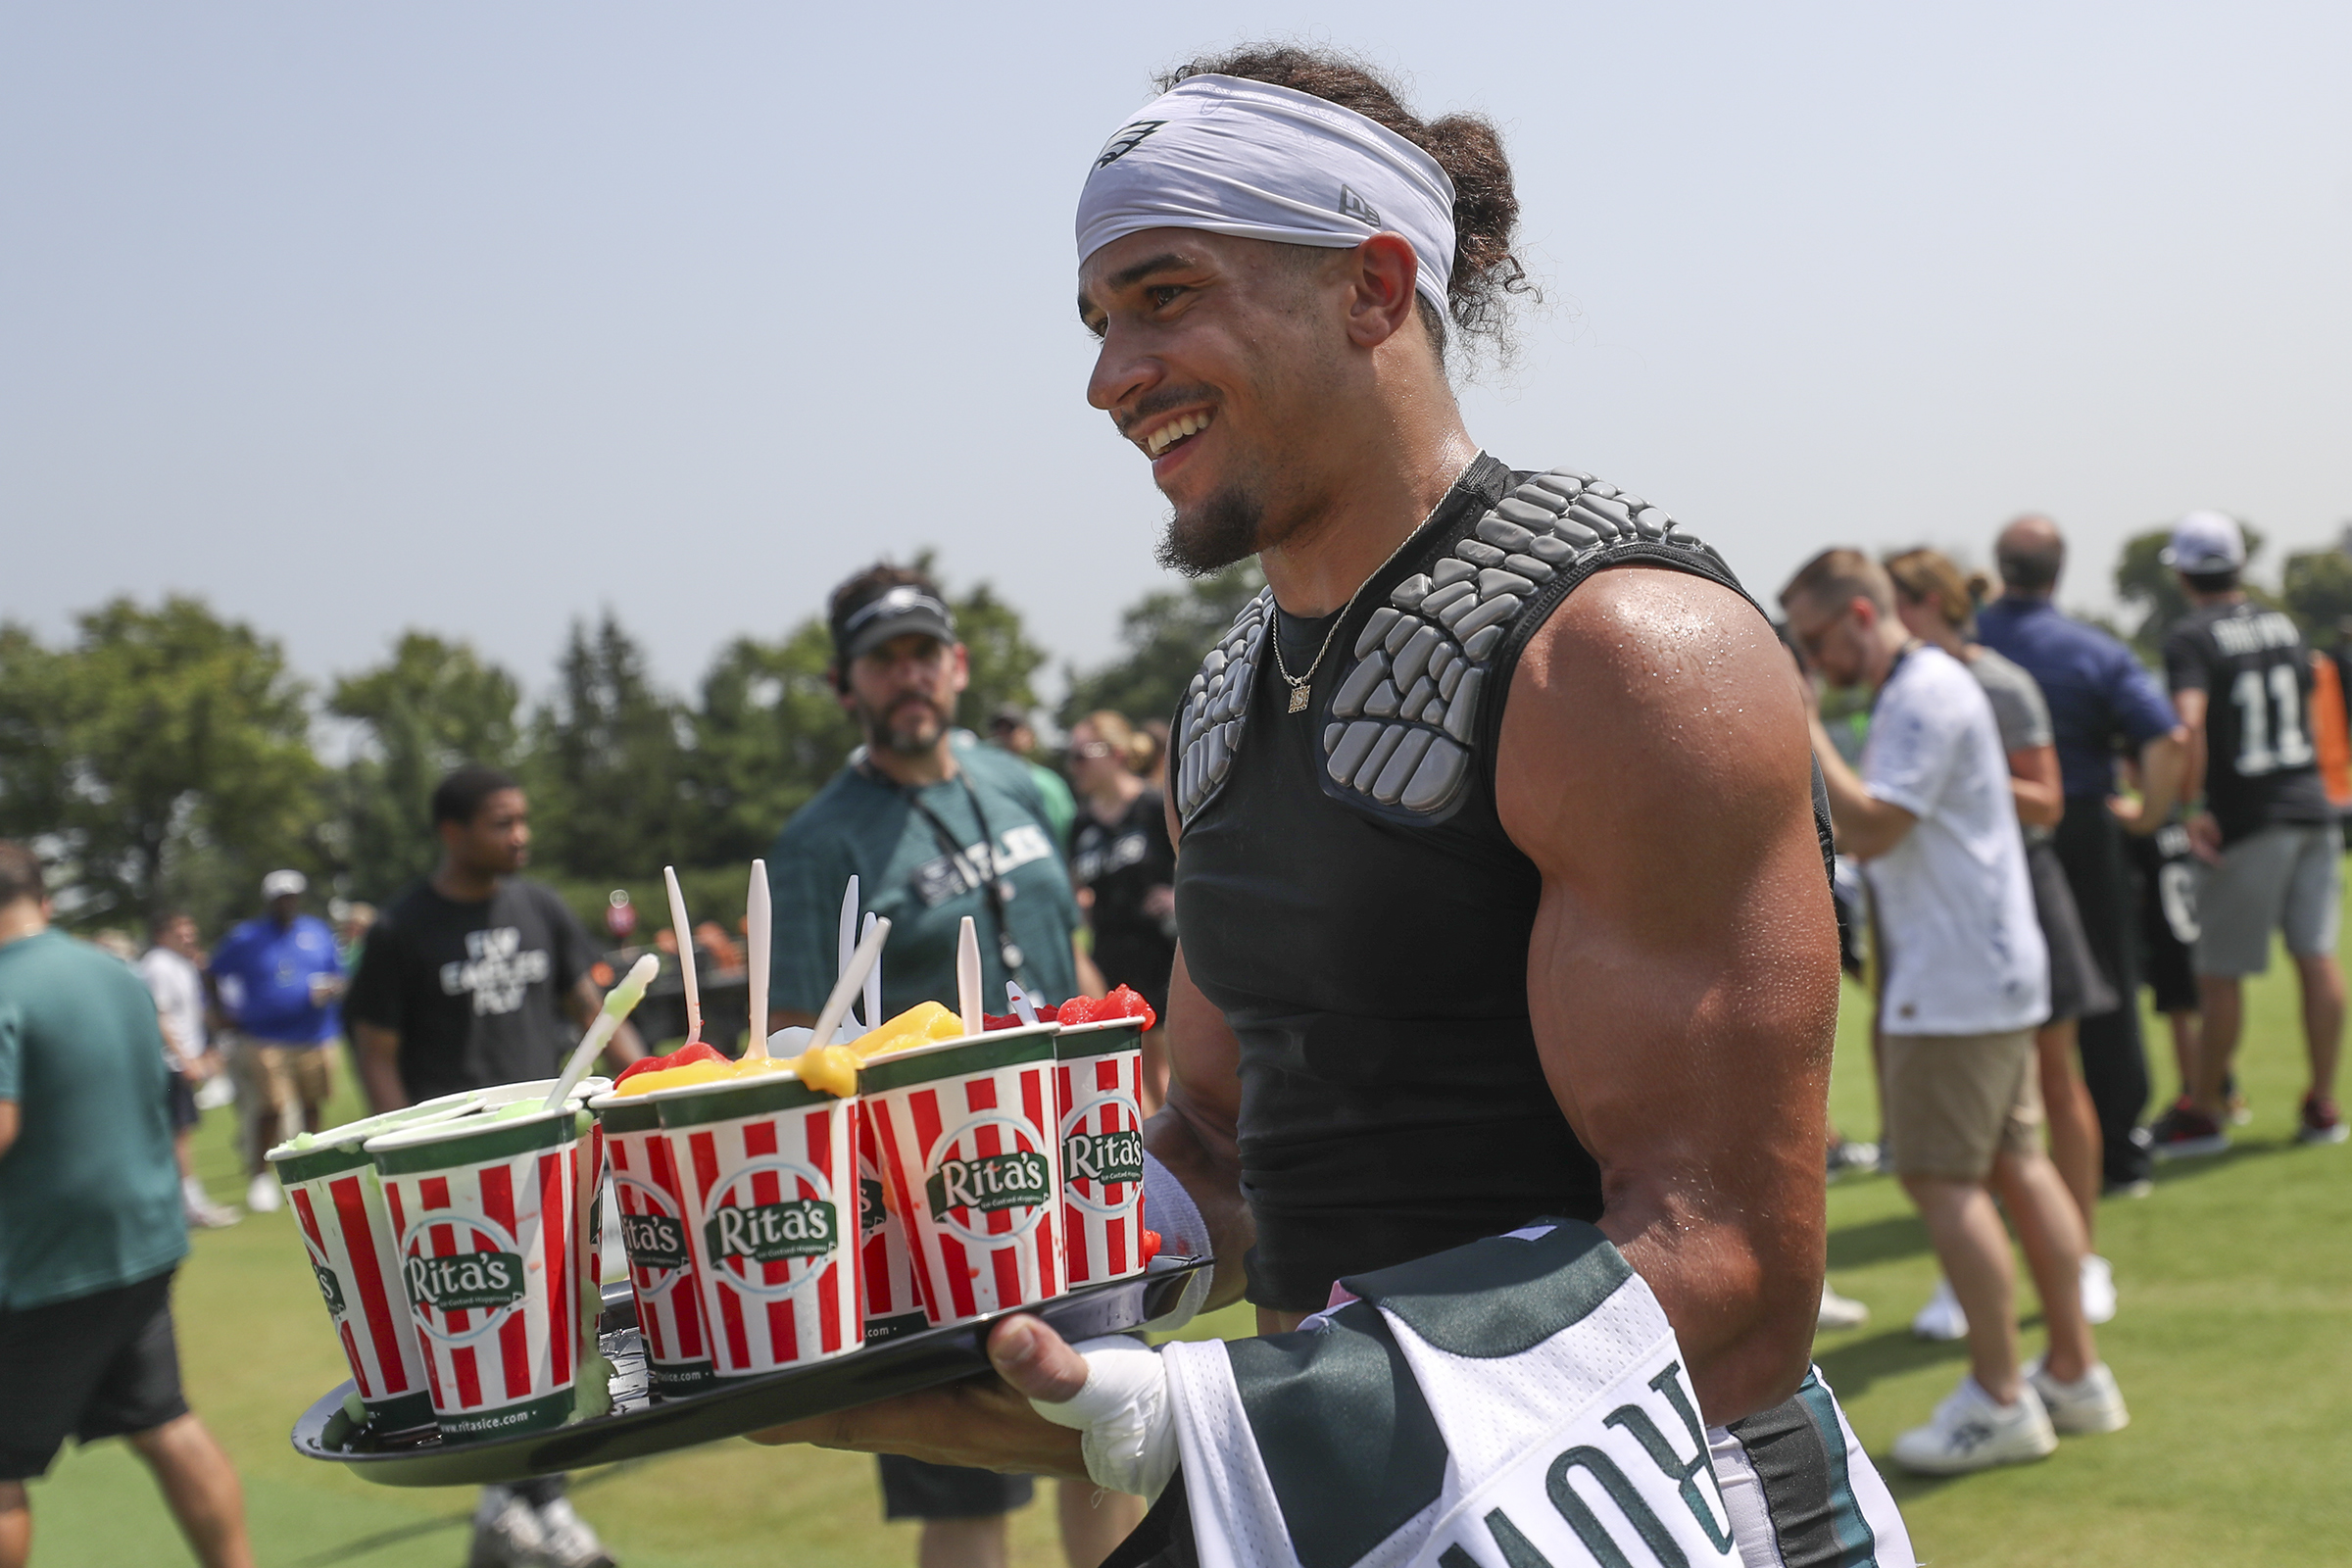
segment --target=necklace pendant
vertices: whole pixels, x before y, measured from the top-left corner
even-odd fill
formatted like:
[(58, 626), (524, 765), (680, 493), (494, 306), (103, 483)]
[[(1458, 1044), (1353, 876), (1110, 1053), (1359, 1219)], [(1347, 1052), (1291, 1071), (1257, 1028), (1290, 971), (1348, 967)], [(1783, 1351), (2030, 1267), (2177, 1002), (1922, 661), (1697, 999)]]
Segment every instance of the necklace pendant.
[(1308, 707), (1311, 689), (1309, 684), (1303, 682), (1292, 688), (1289, 699), (1287, 712), (1294, 713), (1305, 711)]

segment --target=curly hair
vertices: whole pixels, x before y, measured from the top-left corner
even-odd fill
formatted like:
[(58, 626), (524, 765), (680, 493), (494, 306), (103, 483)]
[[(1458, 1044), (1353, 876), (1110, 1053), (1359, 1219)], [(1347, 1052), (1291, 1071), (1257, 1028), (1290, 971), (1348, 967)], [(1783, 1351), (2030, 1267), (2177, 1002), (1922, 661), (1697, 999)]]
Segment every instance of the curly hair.
[(1396, 88), (1370, 64), (1343, 54), (1289, 45), (1253, 44), (1183, 64), (1155, 78), (1161, 93), (1195, 74), (1222, 74), (1270, 83), (1310, 94), (1362, 115), (1425, 151), (1443, 168), (1454, 184), (1455, 253), (1443, 316), (1424, 296), (1419, 302), (1419, 314), (1441, 355), (1447, 345), (1446, 316), (1467, 340), (1483, 340), (1506, 361), (1514, 345), (1509, 324), (1512, 297), (1538, 292), (1512, 248), (1520, 211), (1510, 168), (1495, 125), (1482, 117), (1457, 113), (1425, 122), (1406, 109)]

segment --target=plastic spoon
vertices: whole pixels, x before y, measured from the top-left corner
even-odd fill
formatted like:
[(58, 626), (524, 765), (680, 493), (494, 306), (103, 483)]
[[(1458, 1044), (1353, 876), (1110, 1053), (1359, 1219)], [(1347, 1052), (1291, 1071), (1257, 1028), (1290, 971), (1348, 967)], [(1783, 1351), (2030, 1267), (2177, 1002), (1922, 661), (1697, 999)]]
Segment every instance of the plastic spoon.
[(878, 959), (891, 926), (891, 921), (877, 916), (869, 918), (865, 936), (843, 968), (816, 1020), (810, 1043), (812, 1049), (832, 1045), (833, 1037), (868, 972)]
[(770, 892), (763, 858), (752, 861), (751, 880), (747, 902), (746, 931), (748, 967), (749, 1040), (745, 1054), (747, 1059), (765, 1059), (766, 1048), (771, 923), (772, 919)]
[(560, 1110), (572, 1091), (586, 1075), (587, 1069), (644, 996), (660, 965), (657, 956), (650, 953), (642, 956), (606, 997), (600, 1012), (568, 1059), (543, 1108), (550, 1111)]
[(1008, 1004), (1024, 1025), (1034, 1025), (1040, 1021), (1031, 1000), (1017, 983), (1007, 980), (1006, 987)]
[[(847, 881), (839, 917), (837, 952), (837, 973), (847, 969), (860, 938), (858, 919), (860, 882), (858, 875), (852, 874)], [(868, 1017), (859, 1021), (868, 1029), (880, 1020)]]
[(960, 922), (956, 961), (958, 1000), (962, 1027), (966, 1035), (978, 1035), (984, 1030), (984, 1020), (981, 997), (982, 971), (974, 919), (967, 915)]
[[(866, 974), (864, 985), (862, 1030), (869, 1032), (881, 1024), (882, 968), (878, 958)], [(864, 916), (864, 931), (869, 934), (881, 916), (869, 913)]]
[(687, 1038), (690, 1043), (701, 1040), (702, 1020), (693, 938), (674, 866), (664, 866), (664, 877), (681, 968), (689, 1028)]

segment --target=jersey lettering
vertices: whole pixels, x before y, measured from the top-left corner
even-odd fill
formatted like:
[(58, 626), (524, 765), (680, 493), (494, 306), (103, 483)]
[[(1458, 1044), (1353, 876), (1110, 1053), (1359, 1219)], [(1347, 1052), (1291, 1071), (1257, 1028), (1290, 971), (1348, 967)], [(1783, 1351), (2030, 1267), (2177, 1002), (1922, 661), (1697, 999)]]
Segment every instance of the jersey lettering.
[[(2296, 667), (2281, 662), (2265, 669), (2239, 671), (2231, 686), (2231, 702), (2237, 710), (2239, 740), (2233, 770), (2242, 778), (2259, 777), (2283, 768), (2299, 768), (2312, 762), (2315, 754), (2304, 721), (2302, 693)], [(2233, 622), (2216, 622), (2216, 634)]]

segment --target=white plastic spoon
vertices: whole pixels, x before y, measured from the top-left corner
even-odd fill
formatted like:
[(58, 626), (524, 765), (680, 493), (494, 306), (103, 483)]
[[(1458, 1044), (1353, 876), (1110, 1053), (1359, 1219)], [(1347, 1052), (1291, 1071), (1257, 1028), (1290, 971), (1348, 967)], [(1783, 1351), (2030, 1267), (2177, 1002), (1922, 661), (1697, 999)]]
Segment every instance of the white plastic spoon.
[(872, 966), (877, 962), (891, 927), (887, 919), (875, 917), (868, 920), (866, 934), (842, 970), (817, 1018), (810, 1042), (811, 1048), (833, 1044), (834, 1034)]
[(960, 921), (956, 961), (958, 1001), (963, 1032), (969, 1036), (983, 1033), (984, 1021), (981, 994), (982, 970), (974, 921), (968, 914)]
[(658, 956), (650, 953), (641, 956), (622, 980), (608, 993), (599, 1013), (571, 1054), (543, 1107), (550, 1111), (561, 1109), (570, 1094), (586, 1075), (587, 1069), (643, 997), (659, 966)]
[(769, 969), (772, 911), (770, 891), (763, 858), (753, 860), (747, 903), (746, 931), (748, 969), (749, 1040), (745, 1054), (747, 1059), (765, 1059), (766, 1052)]
[(702, 1020), (693, 937), (674, 866), (664, 866), (664, 876), (682, 974), (689, 1028), (687, 1038), (690, 1043), (701, 1040)]

